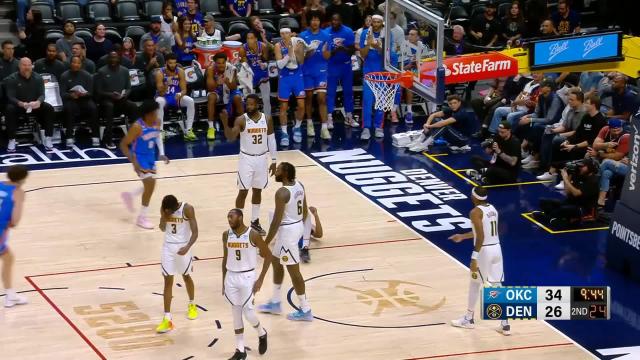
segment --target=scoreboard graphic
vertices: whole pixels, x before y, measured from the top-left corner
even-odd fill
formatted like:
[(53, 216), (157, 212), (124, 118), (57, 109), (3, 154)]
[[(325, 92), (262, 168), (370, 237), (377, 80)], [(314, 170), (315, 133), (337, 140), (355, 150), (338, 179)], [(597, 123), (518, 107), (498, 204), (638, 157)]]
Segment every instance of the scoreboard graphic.
[(483, 319), (488, 320), (523, 320), (527, 319), (534, 320), (585, 320), (610, 319), (610, 288), (606, 286), (589, 286), (585, 287), (573, 286), (563, 287), (484, 287), (482, 295), (482, 305)]

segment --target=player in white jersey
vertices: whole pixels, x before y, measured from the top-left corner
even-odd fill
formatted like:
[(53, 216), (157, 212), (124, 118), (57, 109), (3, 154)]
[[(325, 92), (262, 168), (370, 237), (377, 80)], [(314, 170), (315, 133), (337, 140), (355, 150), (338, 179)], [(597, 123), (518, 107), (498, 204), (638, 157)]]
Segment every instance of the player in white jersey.
[[(252, 200), (251, 227), (263, 236), (267, 234), (259, 224), (259, 216), (261, 201), (261, 193), (268, 183), (269, 171), (273, 176), (276, 170), (277, 150), (271, 117), (259, 111), (259, 97), (255, 94), (249, 94), (246, 99), (246, 113), (236, 118), (233, 128), (229, 128), (223, 121), (226, 140), (232, 141), (240, 136), (240, 148), (237, 183), (239, 190), (236, 200), (236, 208), (244, 209), (245, 202), (249, 189), (252, 188)], [(268, 159), (269, 154), (271, 158), (271, 166)]]
[(165, 234), (161, 260), (161, 267), (164, 280), (164, 316), (162, 321), (155, 330), (159, 333), (164, 333), (174, 329), (170, 312), (172, 297), (173, 275), (182, 275), (189, 298), (187, 317), (191, 320), (196, 319), (198, 315), (196, 305), (194, 301), (195, 290), (193, 281), (190, 275), (192, 271), (192, 259), (191, 248), (198, 237), (198, 229), (194, 207), (184, 202), (179, 202), (175, 196), (169, 194), (163, 198), (161, 208), (161, 218), (159, 227)]
[(304, 187), (296, 178), (295, 166), (287, 162), (281, 162), (277, 167), (275, 177), (277, 182), (284, 184), (275, 194), (275, 210), (265, 242), (269, 244), (274, 238), (276, 239), (272, 254), (272, 259), (274, 290), (272, 298), (269, 302), (258, 307), (259, 312), (281, 314), (281, 289), (284, 276), (284, 269), (283, 265), (287, 265), (287, 270), (291, 278), (292, 284), (299, 299), (300, 304), (296, 311), (287, 315), (288, 320), (299, 321), (313, 321), (313, 316), (306, 297), (304, 279), (301, 274), (299, 265), (300, 257), (298, 242), (303, 235), (304, 229), (303, 222), (308, 214), (307, 204)]
[[(267, 350), (267, 332), (261, 325), (254, 310), (253, 301), (254, 294), (259, 291), (270, 264), (271, 252), (259, 233), (244, 224), (242, 210), (237, 208), (229, 211), (227, 217), (230, 229), (224, 232), (222, 236), (224, 253), (222, 266), (223, 278), (223, 294), (231, 305), (236, 339), (236, 350), (234, 354), (229, 360), (245, 360), (247, 356), (244, 344), (244, 332), (243, 315), (259, 335), (259, 355), (264, 354)], [(255, 269), (257, 265), (257, 258), (258, 250), (264, 260), (261, 272), (257, 280), (255, 276)]]
[[(498, 230), (498, 213), (494, 206), (487, 202), (487, 190), (482, 187), (474, 187), (471, 196), (474, 207), (469, 214), (473, 227), (471, 232), (453, 235), (449, 239), (455, 242), (460, 242), (467, 239), (474, 239), (474, 250), (471, 256), (470, 268), (471, 272), (471, 278), (469, 288), (467, 313), (459, 319), (451, 321), (452, 326), (473, 329), (475, 325), (473, 316), (482, 285), (494, 287), (501, 286), (504, 280), (503, 261)], [(510, 335), (510, 326), (507, 320), (502, 320), (500, 326), (496, 330), (504, 335)]]

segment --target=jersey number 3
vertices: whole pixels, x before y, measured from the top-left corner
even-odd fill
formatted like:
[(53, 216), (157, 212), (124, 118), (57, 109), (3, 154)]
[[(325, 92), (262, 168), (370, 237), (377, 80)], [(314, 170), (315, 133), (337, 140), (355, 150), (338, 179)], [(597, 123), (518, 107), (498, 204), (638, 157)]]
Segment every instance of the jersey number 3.
[(252, 137), (253, 141), (251, 142), (254, 144), (262, 144), (262, 138), (263, 138), (262, 134), (256, 134), (252, 135)]
[(170, 224), (171, 226), (171, 232), (172, 234), (176, 234), (177, 232), (177, 225), (175, 224)]

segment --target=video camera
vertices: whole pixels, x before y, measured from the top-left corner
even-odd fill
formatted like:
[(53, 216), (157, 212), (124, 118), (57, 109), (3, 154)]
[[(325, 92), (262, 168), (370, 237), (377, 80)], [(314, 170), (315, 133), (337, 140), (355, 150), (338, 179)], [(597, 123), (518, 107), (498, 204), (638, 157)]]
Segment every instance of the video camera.
[(480, 144), (483, 149), (487, 148), (491, 148), (496, 140), (494, 137), (493, 137), (485, 139), (481, 144)]
[(591, 173), (597, 173), (599, 166), (597, 162), (591, 158), (582, 159), (573, 161), (566, 163), (565, 168), (568, 174), (573, 176), (578, 174), (581, 167), (583, 166), (587, 166)]

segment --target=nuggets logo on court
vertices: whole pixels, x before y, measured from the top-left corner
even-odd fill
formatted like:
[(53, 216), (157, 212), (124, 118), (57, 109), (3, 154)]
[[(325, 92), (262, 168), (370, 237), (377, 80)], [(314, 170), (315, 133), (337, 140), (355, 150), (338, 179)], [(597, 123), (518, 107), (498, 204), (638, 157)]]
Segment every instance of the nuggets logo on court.
[(496, 304), (491, 304), (487, 307), (486, 311), (487, 313), (487, 317), (491, 319), (498, 319), (501, 317), (502, 313), (502, 309), (500, 305)]
[(374, 307), (372, 315), (377, 316), (381, 315), (386, 309), (403, 308), (415, 308), (419, 311), (408, 315), (414, 315), (423, 314), (437, 309), (443, 306), (446, 301), (446, 297), (442, 297), (440, 301), (433, 305), (421, 304), (420, 302), (421, 298), (416, 292), (410, 289), (410, 287), (420, 287), (431, 288), (428, 286), (416, 283), (398, 280), (365, 280), (360, 282), (373, 283), (386, 283), (388, 287), (376, 287), (366, 290), (362, 290), (340, 285), (336, 286), (336, 288), (347, 290), (356, 293), (356, 297), (361, 303)]

